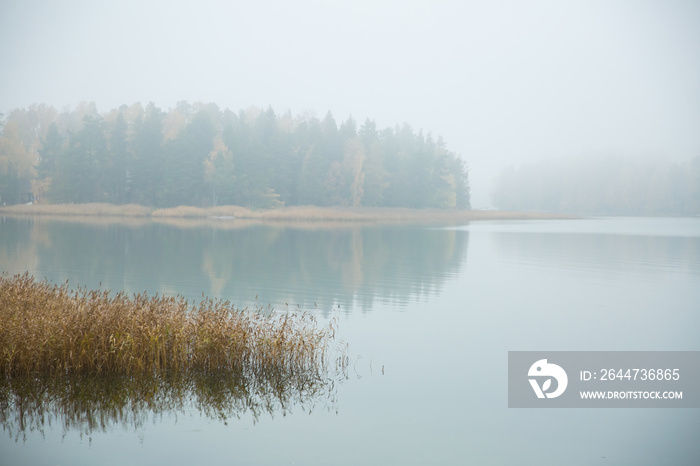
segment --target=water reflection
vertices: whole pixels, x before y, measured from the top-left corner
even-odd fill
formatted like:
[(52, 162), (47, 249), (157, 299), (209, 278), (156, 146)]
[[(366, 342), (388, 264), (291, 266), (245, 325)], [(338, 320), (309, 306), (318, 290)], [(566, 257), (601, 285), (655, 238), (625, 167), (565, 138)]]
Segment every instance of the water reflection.
[[(158, 425), (144, 425), (144, 435), (94, 435), (92, 448), (70, 436), (60, 443), (61, 419), (53, 413), (54, 432), (43, 421), (47, 439), (31, 434), (26, 444), (0, 439), (3, 461), (15, 464), (134, 464), (190, 464), (201, 462), (203, 451), (209, 464), (275, 464), (465, 464), (565, 464), (575, 457), (585, 464), (615, 460), (628, 464), (695, 464), (700, 452), (691, 432), (697, 431), (697, 412), (677, 410), (508, 410), (506, 351), (528, 349), (611, 350), (697, 350), (700, 255), (697, 244), (674, 222), (655, 219), (669, 233), (657, 234), (655, 228), (627, 228), (627, 219), (616, 219), (603, 231), (587, 220), (520, 225), (473, 222), (469, 227), (469, 260), (466, 264), (467, 232), (410, 228), (397, 232), (388, 227), (360, 227), (343, 225), (324, 231), (285, 226), (242, 225), (235, 231), (227, 225), (96, 225), (63, 229), (48, 220), (27, 221), (11, 235), (5, 223), (0, 225), (0, 265), (13, 273), (25, 271), (29, 263), (55, 283), (67, 278), (91, 287), (103, 280), (113, 289), (161, 291), (170, 289), (195, 295), (215, 289), (234, 301), (260, 295), (261, 304), (298, 301), (331, 300), (401, 301), (418, 297), (399, 314), (390, 306), (375, 306), (372, 313), (347, 312), (339, 325), (353, 352), (365, 356), (358, 368), (364, 379), (340, 384), (338, 414), (327, 415), (319, 408), (329, 403), (324, 395), (301, 404), (314, 410), (315, 416), (291, 415), (269, 422), (265, 410), (253, 430), (243, 421), (225, 429), (221, 423), (178, 418), (177, 428), (166, 414)], [(107, 255), (100, 244), (113, 237), (120, 243)], [(70, 253), (81, 256), (67, 269), (59, 260), (70, 261)], [(201, 435), (193, 435), (190, 426), (205, 427)], [(651, 287), (645, 277), (664, 277)], [(541, 438), (552, 439), (543, 451)], [(266, 250), (247, 250), (257, 243)], [(309, 240), (294, 237), (308, 231)], [(176, 250), (190, 245), (196, 252)], [(306, 251), (289, 250), (296, 243)], [(132, 396), (130, 400), (147, 399), (147, 395)], [(100, 240), (90, 241), (88, 229)], [(123, 414), (133, 416), (127, 404)], [(264, 282), (255, 286), (254, 275)]]
[(261, 305), (297, 306), (327, 310), (340, 305), (345, 308), (356, 306), (368, 311), (376, 301), (407, 305), (417, 297), (439, 292), (446, 278), (457, 274), (466, 259), (468, 232), (424, 227), (339, 224), (300, 224), (288, 225), (233, 222), (178, 222), (174, 224), (145, 221), (123, 222), (78, 222), (47, 218), (24, 219), (5, 217), (0, 224), (0, 258), (3, 270), (13, 273), (29, 272), (54, 282), (70, 280), (72, 284), (135, 292), (147, 290), (151, 293), (180, 294), (195, 300), (203, 294), (228, 299), (240, 306), (257, 300)]
[(173, 374), (158, 376), (126, 376), (105, 374), (75, 375), (56, 377), (41, 376), (33, 377), (0, 377), (0, 422), (5, 432), (15, 441), (26, 441), (28, 433), (37, 432), (43, 435), (48, 430), (62, 428), (64, 436), (71, 430), (87, 436), (99, 432), (107, 432), (115, 428), (140, 430), (149, 420), (167, 415), (192, 414), (196, 413), (225, 423), (230, 419), (250, 414), (255, 422), (264, 414), (285, 414), (294, 407), (308, 413), (317, 408), (336, 409), (336, 382), (346, 376), (339, 367), (334, 374), (295, 374), (293, 378), (286, 374), (267, 374), (263, 377), (251, 377), (235, 372)]

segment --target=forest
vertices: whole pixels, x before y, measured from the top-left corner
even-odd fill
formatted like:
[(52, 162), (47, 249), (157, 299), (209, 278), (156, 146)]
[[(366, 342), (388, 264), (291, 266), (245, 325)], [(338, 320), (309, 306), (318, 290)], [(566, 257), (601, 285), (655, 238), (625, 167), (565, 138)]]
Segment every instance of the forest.
[(493, 202), (499, 209), (570, 213), (588, 215), (654, 216), (659, 215), (700, 215), (700, 156), (681, 162), (659, 159), (612, 156), (608, 157), (593, 157), (570, 160), (558, 160), (546, 159), (503, 170), (495, 183), (492, 195)]
[(276, 114), (272, 109), (222, 110), (215, 104), (181, 102), (166, 112), (152, 103), (125, 105), (102, 114), (98, 112), (94, 103), (83, 102), (73, 109), (58, 112), (54, 107), (42, 104), (12, 111), (0, 119), (0, 202), (4, 205), (33, 202), (44, 203), (88, 203), (139, 204), (153, 207), (237, 205), (256, 208), (302, 205), (335, 206), (365, 206), (468, 209), (470, 205), (468, 170), (462, 158), (447, 149), (443, 140), (413, 129), (407, 124), (380, 129), (370, 118), (358, 127), (352, 116), (338, 125), (330, 112), (322, 119), (309, 115)]

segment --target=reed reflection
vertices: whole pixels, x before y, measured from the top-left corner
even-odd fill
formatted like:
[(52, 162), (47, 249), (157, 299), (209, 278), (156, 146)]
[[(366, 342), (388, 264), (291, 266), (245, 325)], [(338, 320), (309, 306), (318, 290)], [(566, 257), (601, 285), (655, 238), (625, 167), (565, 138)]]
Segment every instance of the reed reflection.
[[(198, 414), (224, 423), (250, 414), (255, 422), (263, 415), (284, 415), (292, 409), (311, 413), (316, 408), (336, 409), (336, 380), (329, 374), (309, 374), (290, 376), (281, 372), (252, 377), (241, 373), (221, 371), (215, 373), (176, 373), (156, 375), (76, 374), (60, 376), (6, 376), (0, 378), (0, 421), (4, 431), (15, 441), (25, 441), (30, 432), (44, 433), (61, 427), (65, 436), (70, 430), (86, 436), (101, 432), (108, 432), (116, 428), (140, 430), (148, 423), (165, 415)], [(339, 369), (334, 375), (342, 374)]]

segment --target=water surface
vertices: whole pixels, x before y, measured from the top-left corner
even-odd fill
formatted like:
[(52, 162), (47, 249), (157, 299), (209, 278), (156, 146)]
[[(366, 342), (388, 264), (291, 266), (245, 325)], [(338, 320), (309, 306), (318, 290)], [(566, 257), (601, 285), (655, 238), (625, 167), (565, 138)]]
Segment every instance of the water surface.
[(11, 273), (30, 272), (39, 278), (118, 291), (181, 294), (194, 301), (203, 295), (226, 298), (243, 307), (257, 302), (283, 313), (298, 307), (315, 312), (323, 323), (334, 316), (340, 320), (339, 337), (349, 342), (353, 360), (348, 379), (334, 388), (334, 399), (308, 400), (256, 416), (248, 411), (225, 422), (196, 409), (144, 414), (145, 423), (109, 423), (105, 429), (83, 430), (65, 427), (58, 422), (15, 439), (6, 433), (0, 439), (0, 453), (11, 464), (443, 464), (624, 465), (699, 464), (700, 411), (696, 409), (602, 409), (520, 410), (507, 408), (507, 351), (521, 350), (700, 350), (700, 218), (610, 218), (571, 220), (477, 222), (462, 226), (247, 225), (234, 222), (183, 223), (121, 222), (82, 222), (4, 217), (0, 222), (0, 268)]

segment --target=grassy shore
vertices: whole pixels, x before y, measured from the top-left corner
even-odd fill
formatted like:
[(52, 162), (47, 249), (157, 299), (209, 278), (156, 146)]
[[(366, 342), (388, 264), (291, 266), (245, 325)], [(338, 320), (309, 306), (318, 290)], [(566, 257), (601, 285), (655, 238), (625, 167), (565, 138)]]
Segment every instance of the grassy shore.
[(237, 219), (263, 221), (287, 221), (321, 222), (330, 221), (355, 222), (460, 222), (478, 220), (574, 218), (567, 215), (530, 212), (516, 212), (476, 210), (454, 210), (391, 208), (362, 208), (298, 206), (264, 210), (254, 210), (239, 206), (198, 207), (184, 206), (162, 209), (154, 209), (137, 205), (92, 204), (63, 204), (17, 205), (0, 208), (0, 215), (38, 215), (100, 217), (149, 218), (155, 220), (180, 219), (213, 219), (228, 220)]
[(191, 306), (182, 298), (136, 295), (130, 297), (123, 293), (113, 295), (106, 291), (71, 290), (67, 283), (60, 286), (38, 281), (26, 274), (11, 277), (0, 275), (0, 375), (62, 374), (75, 373), (151, 374), (166, 372), (231, 373), (265, 377), (271, 374), (293, 376), (317, 372), (325, 363), (326, 350), (334, 334), (334, 327), (318, 328), (312, 316), (300, 314), (285, 314), (277, 318), (263, 313), (234, 309), (229, 303), (205, 299), (197, 306)]
[(84, 204), (43, 204), (21, 205), (6, 206), (0, 207), (0, 214), (37, 215), (70, 216), (119, 217), (135, 217), (139, 218), (150, 217), (153, 209), (135, 204), (120, 205), (101, 203), (86, 203)]

